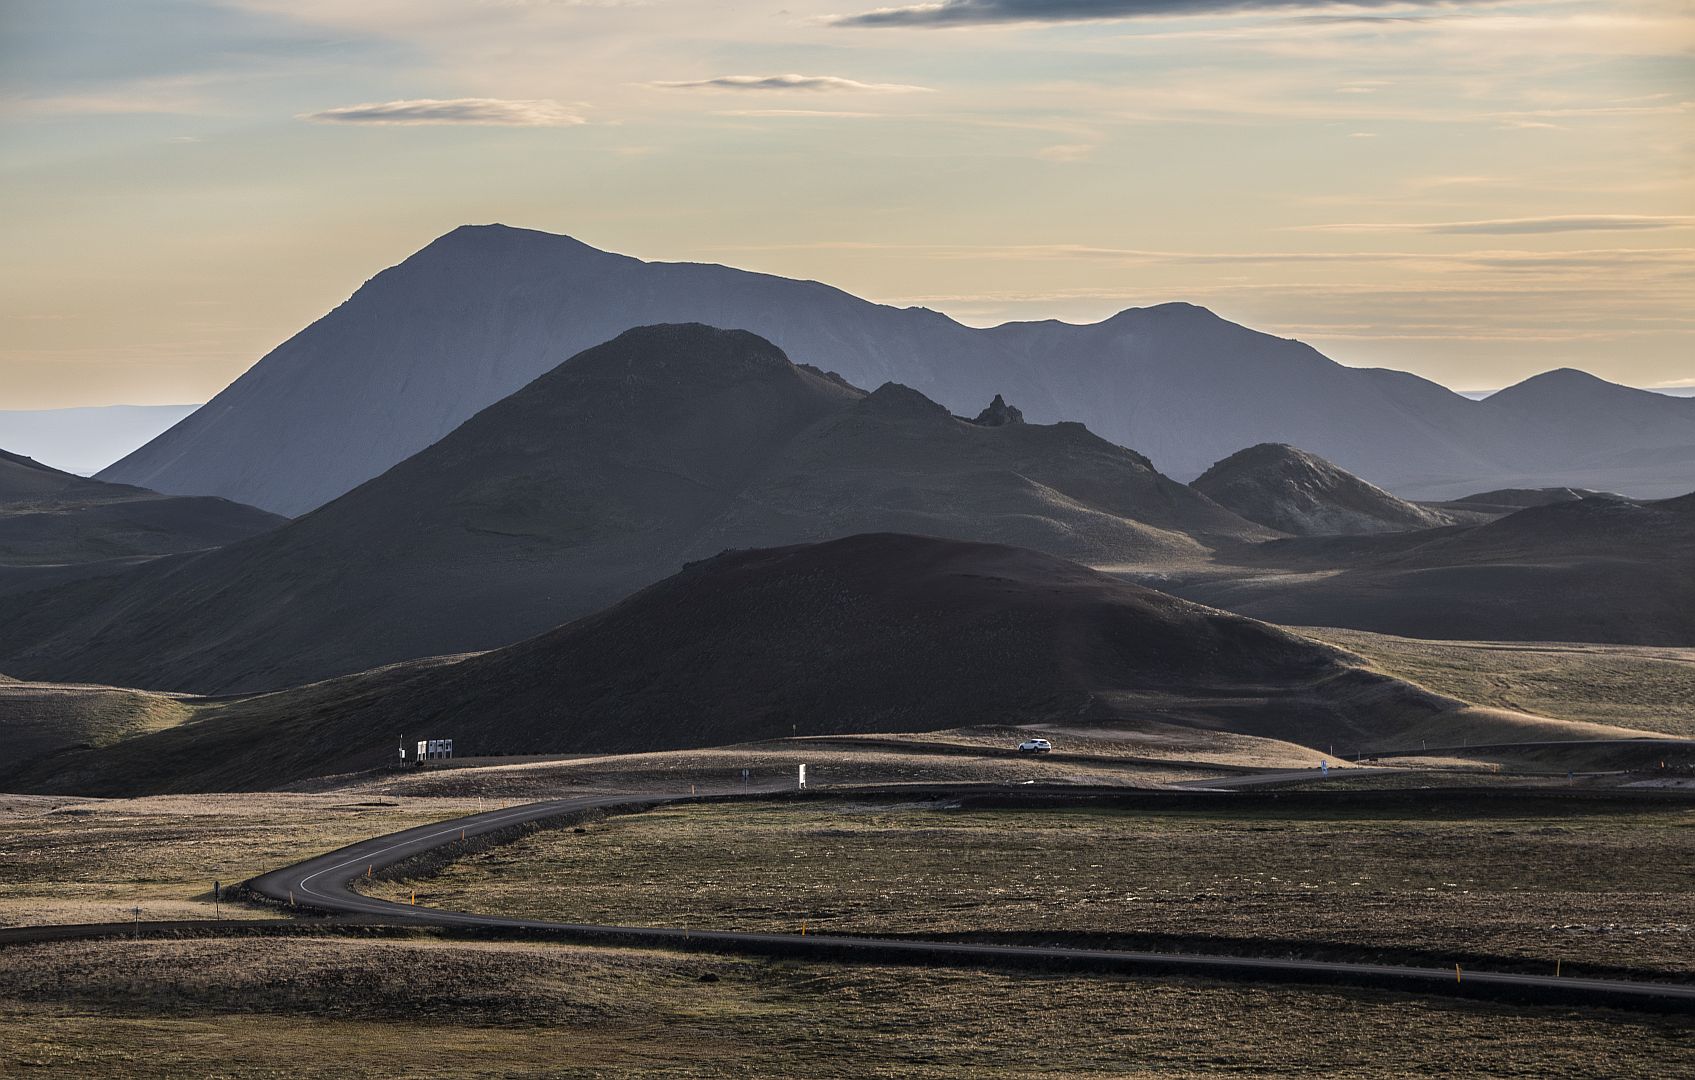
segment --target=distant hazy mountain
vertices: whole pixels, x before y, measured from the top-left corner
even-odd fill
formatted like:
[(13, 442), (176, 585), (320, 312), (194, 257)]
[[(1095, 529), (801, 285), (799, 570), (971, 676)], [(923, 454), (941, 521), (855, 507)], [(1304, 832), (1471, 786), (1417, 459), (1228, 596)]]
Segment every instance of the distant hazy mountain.
[(1274, 536), (1155, 471), (1146, 459), (1071, 424), (979, 423), (958, 418), (909, 388), (888, 385), (869, 395), (836, 378), (791, 364), (777, 348), (752, 334), (694, 325), (642, 328), (578, 355), (373, 481), (271, 534), (197, 557), (163, 560), (119, 576), (0, 601), (0, 669), (14, 675), (200, 691), (273, 688), (407, 658), (505, 645), (603, 607), (693, 561), (730, 548), (775, 545), (886, 529), (1012, 543), (1091, 562), (1180, 564), (1205, 559), (1210, 546)]
[(1339, 626), (1417, 637), (1458, 639), (1583, 641), (1672, 646), (1690, 646), (1695, 635), (1695, 494), (1644, 503), (1604, 496), (1554, 502), (1517, 511), (1489, 523), (1391, 535), (1277, 540), (1234, 553), (1252, 566), (1247, 572), (1162, 584), (1181, 595), (1255, 617), (1292, 625)]
[(1459, 521), (1482, 521), (1507, 515), (1529, 507), (1542, 506), (1600, 496), (1619, 497), (1615, 493), (1601, 492), (1582, 488), (1548, 487), (1544, 488), (1509, 488), (1476, 493), (1446, 502), (1433, 504), (1433, 508), (1443, 511)]
[(0, 445), (53, 467), (79, 475), (93, 475), (149, 442), (197, 409), (198, 405), (173, 405), (151, 406), (116, 405), (110, 406), (31, 410), (0, 410)]
[(1453, 523), (1445, 514), (1398, 498), (1312, 454), (1283, 444), (1263, 444), (1240, 451), (1217, 463), (1189, 486), (1243, 517), (1279, 531), (1301, 536), (1397, 532), (1436, 527)]
[[(36, 751), (0, 765), (0, 779), (14, 790), (74, 791), (89, 794), (265, 788), (310, 776), (389, 764), (397, 732), (451, 732), (464, 753), (640, 751), (715, 745), (791, 735), (920, 731), (968, 725), (1135, 723), (1189, 725), (1311, 744), (1411, 745), (1427, 728), (1447, 739), (1463, 704), (1365, 669), (1357, 657), (1264, 624), (1201, 607), (1033, 551), (883, 533), (815, 545), (728, 553), (693, 565), (609, 609), (510, 647), (464, 659), (401, 665), (210, 707), (131, 693), (111, 703), (136, 715), (191, 708), (196, 719), (90, 750), (67, 745), (89, 726), (77, 712), (36, 733)], [(1478, 730), (1508, 739), (1522, 729), (1511, 716), (1485, 715)], [(1598, 729), (1525, 719), (1533, 730), (1592, 732)], [(39, 700), (40, 688), (20, 687), (11, 696)]]
[(567, 237), (491, 225), (458, 228), (365, 284), (351, 299), (274, 350), (205, 407), (101, 475), (170, 492), (220, 495), (293, 515), (315, 508), (435, 442), (478, 410), (508, 395), (578, 351), (642, 324), (692, 322), (756, 331), (795, 358), (869, 387), (897, 381), (968, 417), (1001, 392), (1034, 422), (1079, 421), (1110, 441), (1139, 448), (1169, 474), (1188, 480), (1240, 447), (1273, 441), (1297, 445), (1404, 497), (1451, 497), (1487, 487), (1577, 484), (1648, 496), (1681, 490), (1695, 456), (1695, 402), (1628, 390), (1566, 372), (1540, 377), (1477, 402), (1407, 373), (1341, 367), (1304, 344), (1252, 331), (1185, 303), (1131, 310), (1083, 327), (1049, 320), (974, 330), (931, 310), (875, 305), (825, 285), (700, 264), (650, 263), (595, 249)]
[(285, 518), (219, 498), (190, 496), (173, 496), (73, 475), (44, 465), (28, 457), (0, 450), (0, 565), (9, 568), (70, 564), (206, 549), (254, 536), (283, 524)]

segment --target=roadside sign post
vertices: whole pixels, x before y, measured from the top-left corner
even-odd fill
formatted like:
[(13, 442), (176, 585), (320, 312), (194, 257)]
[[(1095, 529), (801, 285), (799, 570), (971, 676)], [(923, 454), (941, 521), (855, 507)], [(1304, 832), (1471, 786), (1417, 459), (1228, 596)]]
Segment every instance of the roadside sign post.
[(213, 885), (213, 892), (215, 911), (215, 918), (221, 919), (221, 885), (219, 881), (214, 880)]
[(807, 766), (801, 763), (798, 768), (798, 789), (805, 789), (807, 786)]

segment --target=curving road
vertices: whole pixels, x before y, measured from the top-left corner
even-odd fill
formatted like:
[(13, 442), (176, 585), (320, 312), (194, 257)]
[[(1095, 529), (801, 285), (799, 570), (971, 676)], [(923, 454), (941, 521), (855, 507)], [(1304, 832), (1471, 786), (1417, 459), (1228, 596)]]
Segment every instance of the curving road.
[(352, 886), (359, 877), (437, 848), (545, 820), (616, 808), (640, 808), (691, 800), (689, 796), (649, 793), (573, 797), (478, 814), (369, 839), (250, 880), (247, 889), (273, 900), (335, 915), (375, 916), (401, 923), (533, 933), (603, 943), (643, 944), (795, 958), (1049, 968), (1081, 968), (1094, 971), (1177, 974), (1236, 980), (1347, 984), (1423, 992), (1695, 1012), (1695, 985), (1464, 971), (1362, 963), (1052, 947), (1010, 946), (913, 940), (575, 924), (482, 915), (401, 904), (359, 894)]

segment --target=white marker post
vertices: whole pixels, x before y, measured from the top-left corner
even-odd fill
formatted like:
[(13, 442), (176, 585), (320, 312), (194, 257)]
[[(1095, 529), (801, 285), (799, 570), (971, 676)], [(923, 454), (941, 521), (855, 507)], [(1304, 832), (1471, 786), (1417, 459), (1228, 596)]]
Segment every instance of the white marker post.
[(805, 789), (807, 786), (807, 779), (806, 774), (807, 766), (801, 763), (798, 767), (798, 789)]

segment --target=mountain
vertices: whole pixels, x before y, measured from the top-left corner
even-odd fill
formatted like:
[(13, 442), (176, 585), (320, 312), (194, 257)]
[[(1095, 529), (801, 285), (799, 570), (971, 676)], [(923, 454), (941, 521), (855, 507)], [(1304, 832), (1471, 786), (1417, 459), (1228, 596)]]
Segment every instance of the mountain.
[(1603, 496), (1532, 506), (1484, 524), (1388, 535), (1278, 540), (1237, 550), (1230, 555), (1247, 567), (1161, 584), (1180, 595), (1283, 624), (1346, 627), (1414, 637), (1481, 640), (1538, 640), (1675, 646), (1695, 643), (1695, 494), (1647, 503)]
[(1091, 326), (1031, 321), (975, 330), (931, 310), (872, 304), (828, 286), (704, 264), (648, 262), (595, 249), (571, 238), (491, 224), (457, 229), (367, 282), (349, 300), (272, 351), (204, 407), (100, 475), (175, 493), (220, 495), (295, 516), (321, 505), (437, 441), (480, 409), (514, 392), (571, 355), (641, 324), (696, 322), (757, 332), (796, 358), (868, 388), (897, 381), (968, 417), (1002, 393), (1033, 422), (1078, 421), (1111, 442), (1140, 448), (1168, 474), (1187, 480), (1242, 446), (1274, 441), (1297, 445), (1406, 498), (1449, 498), (1485, 487), (1579, 484), (1648, 496), (1673, 494), (1695, 460), (1695, 403), (1555, 373), (1475, 402), (1408, 373), (1343, 367), (1300, 342), (1258, 333), (1186, 303), (1133, 308)]
[(1527, 508), (1600, 496), (1621, 497), (1616, 494), (1581, 488), (1561, 487), (1511, 488), (1476, 493), (1446, 502), (1432, 504), (1430, 508), (1442, 511), (1458, 523), (1487, 521)]
[(1396, 532), (1437, 527), (1453, 523), (1444, 514), (1398, 498), (1318, 457), (1287, 445), (1267, 443), (1244, 449), (1219, 462), (1189, 486), (1243, 517), (1282, 532), (1300, 536)]
[(202, 555), (158, 560), (124, 574), (0, 601), (0, 669), (16, 676), (202, 692), (271, 689), (405, 659), (503, 646), (613, 603), (695, 560), (732, 548), (796, 543), (884, 529), (1021, 544), (1069, 558), (1107, 564), (1170, 566), (1204, 561), (1213, 546), (1273, 536), (1156, 471), (1144, 457), (1095, 437), (1079, 424), (979, 424), (956, 417), (910, 388), (887, 384), (869, 395), (834, 376), (790, 363), (781, 350), (750, 333), (690, 325), (640, 328), (581, 353), (381, 476), (271, 534)]
[(92, 475), (149, 442), (197, 409), (197, 405), (115, 405), (32, 410), (0, 410), (0, 444), (57, 468), (81, 475)]
[(285, 518), (219, 498), (166, 496), (148, 490), (89, 479), (50, 468), (28, 457), (0, 450), (0, 566), (13, 568), (64, 565), (204, 549), (255, 536), (285, 523)]
[[(390, 765), (397, 737), (452, 737), (462, 754), (589, 753), (699, 747), (800, 735), (922, 731), (970, 725), (1194, 726), (1310, 745), (1416, 746), (1418, 739), (1593, 737), (1619, 730), (1478, 710), (1369, 670), (1359, 657), (1262, 623), (1202, 607), (1027, 549), (874, 533), (813, 545), (731, 552), (698, 562), (608, 609), (507, 648), (469, 657), (409, 663), (238, 701), (189, 702), (194, 717), (90, 749), (56, 745), (0, 771), (8, 790), (109, 794), (270, 788), (306, 777)], [(125, 701), (117, 725), (138, 712), (181, 708), (173, 701)]]

